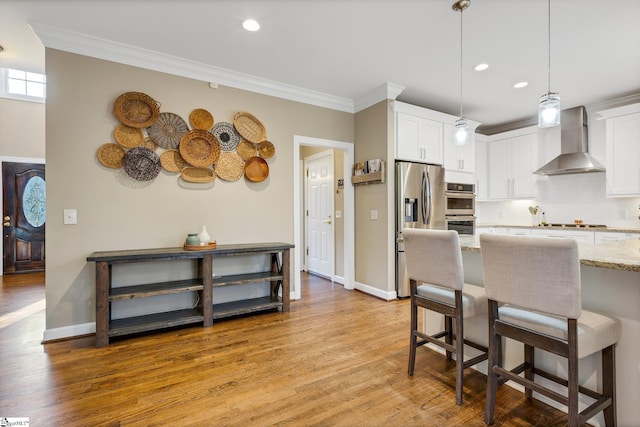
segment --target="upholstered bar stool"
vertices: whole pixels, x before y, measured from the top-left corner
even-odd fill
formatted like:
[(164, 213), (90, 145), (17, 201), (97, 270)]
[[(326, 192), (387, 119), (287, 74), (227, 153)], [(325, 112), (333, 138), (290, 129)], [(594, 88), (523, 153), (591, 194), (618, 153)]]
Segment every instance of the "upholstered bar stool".
[[(510, 236), (485, 234), (480, 237), (485, 288), (489, 303), (489, 358), (485, 420), (487, 424), (493, 424), (498, 382), (511, 380), (524, 386), (526, 397), (531, 398), (534, 391), (568, 407), (568, 426), (577, 427), (603, 410), (606, 426), (616, 426), (615, 379), (615, 346), (622, 330), (618, 319), (583, 310), (581, 306), (581, 290), (580, 267), (577, 243), (573, 240)], [(579, 359), (599, 351), (602, 357), (602, 393), (579, 385)], [(567, 380), (535, 366), (534, 347), (567, 358)], [(504, 369), (499, 359), (502, 336), (524, 343), (524, 363), (511, 370)], [(534, 382), (536, 374), (568, 388), (567, 392), (563, 394)], [(578, 405), (579, 392), (592, 398), (596, 401), (579, 413)]]
[[(487, 300), (483, 287), (464, 283), (462, 256), (457, 232), (452, 230), (403, 229), (403, 234), (407, 273), (410, 281), (411, 291), (411, 329), (408, 374), (414, 375), (416, 348), (427, 343), (432, 343), (444, 349), (448, 359), (452, 359), (452, 354), (456, 354), (456, 404), (462, 405), (463, 370), (487, 359), (487, 348), (480, 344), (464, 339), (463, 319), (487, 313)], [(418, 328), (418, 307), (443, 314), (445, 330), (432, 335), (421, 332)], [(464, 362), (464, 343), (479, 350), (483, 353)], [(455, 331), (453, 325), (455, 319)]]

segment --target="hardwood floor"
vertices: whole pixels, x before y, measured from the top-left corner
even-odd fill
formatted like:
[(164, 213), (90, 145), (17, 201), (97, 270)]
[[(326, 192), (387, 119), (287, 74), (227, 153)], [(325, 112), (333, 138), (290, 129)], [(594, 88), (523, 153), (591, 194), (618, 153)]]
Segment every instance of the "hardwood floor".
[[(323, 279), (303, 275), (303, 299), (292, 302), (290, 314), (269, 313), (216, 322), (212, 328), (190, 327), (115, 341), (109, 347), (96, 349), (94, 336), (41, 345), (44, 327), (44, 274), (0, 276), (0, 417), (28, 417), (32, 426), (51, 425), (78, 426), (148, 426), (152, 425), (205, 426), (264, 426), (271, 425), (304, 426), (484, 426), (485, 376), (472, 370), (465, 371), (464, 406), (455, 405), (455, 364), (437, 353), (423, 348), (418, 351), (415, 376), (407, 376), (409, 333), (409, 304), (407, 300), (386, 302), (356, 291), (348, 291)], [(496, 426), (550, 426), (567, 424), (566, 415), (538, 401), (528, 401), (523, 394), (508, 387), (500, 387), (497, 401)]]

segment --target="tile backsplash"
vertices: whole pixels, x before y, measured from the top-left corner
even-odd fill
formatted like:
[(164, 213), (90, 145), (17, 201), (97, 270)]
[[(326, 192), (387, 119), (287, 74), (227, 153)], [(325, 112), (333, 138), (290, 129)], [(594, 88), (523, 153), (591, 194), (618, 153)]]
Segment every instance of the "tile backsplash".
[(585, 224), (603, 224), (611, 227), (634, 228), (640, 229), (640, 221), (638, 217), (640, 213), (640, 198), (606, 198), (606, 173), (589, 173), (581, 174), (538, 177), (536, 184), (536, 198), (529, 200), (499, 201), (477, 201), (476, 207), (477, 224), (531, 225), (540, 220), (541, 214), (536, 218), (529, 213), (528, 207), (537, 205), (546, 215), (546, 222), (551, 223), (572, 223), (576, 219), (582, 219)]

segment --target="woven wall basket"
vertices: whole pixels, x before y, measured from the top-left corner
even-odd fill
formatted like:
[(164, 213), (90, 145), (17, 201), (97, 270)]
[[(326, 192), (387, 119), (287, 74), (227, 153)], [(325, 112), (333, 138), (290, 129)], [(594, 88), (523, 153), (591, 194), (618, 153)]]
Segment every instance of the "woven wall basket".
[(263, 124), (255, 117), (249, 113), (245, 112), (238, 112), (234, 117), (233, 123), (235, 128), (242, 137), (248, 141), (255, 143), (258, 143), (266, 139), (266, 130)]
[(169, 149), (173, 149), (177, 148), (184, 134), (188, 132), (188, 125), (181, 117), (173, 113), (163, 112), (152, 126), (148, 130), (149, 137), (161, 147)]
[(236, 153), (234, 152), (222, 152), (215, 166), (216, 175), (221, 179), (225, 181), (231, 182), (239, 180), (244, 174), (245, 161)]
[(235, 151), (241, 139), (240, 135), (237, 132), (234, 127), (231, 123), (223, 122), (219, 122), (213, 126), (212, 133), (216, 138), (220, 144), (222, 151)]
[(269, 173), (269, 169), (268, 165), (265, 160), (259, 157), (253, 157), (245, 163), (245, 175), (247, 179), (253, 182), (262, 182), (268, 177)]
[(180, 172), (186, 165), (186, 161), (182, 157), (178, 150), (168, 150), (160, 155), (160, 161), (162, 168), (169, 172), (175, 173), (176, 172)]
[(114, 113), (121, 123), (134, 128), (143, 128), (151, 126), (158, 119), (160, 112), (160, 104), (151, 97), (143, 93), (137, 92), (126, 92), (118, 97), (114, 103)]
[(118, 169), (123, 166), (122, 161), (124, 156), (126, 152), (124, 148), (118, 144), (112, 143), (108, 143), (102, 145), (98, 150), (97, 155), (98, 159), (102, 165), (109, 168)]
[(236, 150), (238, 155), (245, 161), (249, 160), (250, 158), (258, 155), (257, 152), (256, 145), (248, 141), (243, 140), (239, 144)]
[(155, 152), (143, 147), (136, 147), (126, 152), (123, 158), (123, 167), (126, 173), (132, 178), (138, 181), (150, 181), (157, 177), (161, 168), (159, 156)]
[(214, 118), (210, 112), (204, 109), (194, 109), (189, 116), (189, 120), (194, 129), (199, 129), (203, 130), (210, 131), (214, 124)]
[(117, 142), (122, 146), (126, 148), (133, 148), (139, 146), (143, 144), (144, 138), (143, 134), (142, 129), (130, 127), (123, 124), (115, 126), (114, 133), (114, 137)]
[(184, 181), (194, 183), (208, 183), (214, 181), (216, 176), (213, 170), (209, 168), (186, 167), (182, 170), (180, 176)]
[(261, 158), (267, 159), (273, 157), (275, 153), (275, 148), (273, 144), (271, 142), (267, 141), (262, 141), (258, 147), (258, 151)]
[(220, 154), (220, 146), (214, 135), (206, 131), (195, 129), (186, 133), (182, 138), (179, 145), (179, 150), (181, 155), (190, 165), (198, 167), (207, 167), (212, 165), (218, 158)]

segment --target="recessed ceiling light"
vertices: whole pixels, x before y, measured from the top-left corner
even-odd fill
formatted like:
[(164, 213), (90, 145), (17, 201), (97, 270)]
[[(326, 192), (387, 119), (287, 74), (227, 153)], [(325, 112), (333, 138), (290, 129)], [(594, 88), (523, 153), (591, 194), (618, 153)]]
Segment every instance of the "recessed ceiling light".
[(254, 32), (259, 30), (260, 28), (260, 24), (256, 21), (252, 19), (246, 19), (242, 24), (243, 28), (248, 31)]
[(481, 63), (481, 64), (476, 65), (474, 69), (477, 71), (483, 71), (489, 68), (489, 65), (485, 63)]
[(523, 82), (519, 82), (513, 85), (514, 88), (523, 88), (527, 86), (528, 86), (528, 82), (522, 81)]

